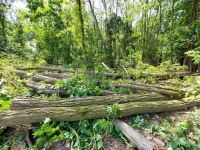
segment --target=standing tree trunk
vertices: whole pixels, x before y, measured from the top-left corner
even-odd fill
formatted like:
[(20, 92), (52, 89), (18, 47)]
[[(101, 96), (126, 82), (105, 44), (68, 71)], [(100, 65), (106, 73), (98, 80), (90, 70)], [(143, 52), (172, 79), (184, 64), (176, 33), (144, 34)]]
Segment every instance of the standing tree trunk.
[(85, 50), (85, 39), (84, 26), (84, 21), (82, 11), (82, 4), (81, 0), (76, 0), (76, 2), (78, 6), (78, 13), (80, 21), (80, 25), (82, 36), (82, 46)]
[(91, 12), (94, 19), (96, 28), (100, 36), (101, 35), (102, 37), (101, 33), (97, 19), (94, 11), (94, 7), (92, 5), (91, 0), (88, 0)]
[[(174, 24), (174, 5), (175, 1), (173, 0), (172, 3), (172, 8), (171, 21), (171, 32), (173, 30)], [(170, 48), (170, 61), (172, 65), (173, 63), (173, 44), (171, 39)]]

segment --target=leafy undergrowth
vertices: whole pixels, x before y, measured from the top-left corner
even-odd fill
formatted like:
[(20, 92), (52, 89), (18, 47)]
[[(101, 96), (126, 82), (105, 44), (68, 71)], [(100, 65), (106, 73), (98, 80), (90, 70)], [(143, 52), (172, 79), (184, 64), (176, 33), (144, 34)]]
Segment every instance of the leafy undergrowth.
[(200, 108), (195, 108), (185, 111), (180, 111), (172, 113), (155, 114), (151, 115), (137, 115), (131, 118), (130, 123), (130, 125), (131, 123), (133, 128), (137, 129), (146, 136), (146, 138), (150, 140), (154, 145), (155, 149), (163, 149), (167, 148), (169, 150), (196, 150), (200, 149)]

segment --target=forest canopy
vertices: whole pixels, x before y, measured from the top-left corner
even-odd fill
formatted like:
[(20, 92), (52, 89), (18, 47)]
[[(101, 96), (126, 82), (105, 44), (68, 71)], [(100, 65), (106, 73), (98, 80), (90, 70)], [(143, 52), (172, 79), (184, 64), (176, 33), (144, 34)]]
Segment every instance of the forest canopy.
[(1, 52), (12, 53), (26, 57), (31, 55), (34, 60), (44, 59), (49, 63), (60, 64), (64, 63), (68, 64), (72, 64), (77, 67), (84, 63), (90, 68), (99, 63), (104, 62), (110, 67), (129, 66), (136, 66), (138, 62), (143, 62), (157, 65), (164, 61), (168, 61), (172, 63), (187, 64), (185, 52), (191, 51), (199, 55), (196, 51), (199, 51), (200, 43), (200, 19), (199, 13), (200, 4), (198, 0), (144, 0), (140, 1), (134, 0), (99, 0), (97, 1), (89, 0), (28, 0), (22, 2), (26, 5), (26, 9), (18, 10), (13, 17), (9, 17), (9, 11), (13, 6), (14, 1), (11, 0), (7, 1), (2, 0), (0, 4), (1, 18), (0, 28), (1, 32), (0, 49)]

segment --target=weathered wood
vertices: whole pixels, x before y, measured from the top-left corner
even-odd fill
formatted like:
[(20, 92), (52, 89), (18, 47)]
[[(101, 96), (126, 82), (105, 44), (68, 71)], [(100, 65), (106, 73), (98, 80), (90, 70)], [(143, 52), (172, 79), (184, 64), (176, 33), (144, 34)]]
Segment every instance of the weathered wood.
[(33, 73), (32, 73), (21, 71), (16, 70), (12, 72), (14, 73), (20, 77), (22, 79), (29, 77), (31, 77), (35, 74)]
[(104, 68), (108, 71), (110, 71), (110, 68), (103, 62), (101, 63)]
[(153, 94), (149, 95), (150, 94), (142, 96), (140, 95), (127, 95), (121, 96), (117, 95), (113, 96), (98, 96), (78, 98), (59, 99), (55, 100), (48, 100), (48, 101), (44, 99), (40, 100), (37, 100), (33, 98), (15, 98), (12, 103), (11, 105), (11, 109), (14, 110), (26, 109), (33, 108), (54, 107), (70, 107), (96, 105), (111, 105), (116, 103), (121, 104), (121, 103), (138, 102), (145, 102), (156, 101), (160, 101), (169, 100), (165, 97), (157, 94)]
[(30, 88), (35, 92), (36, 91), (43, 94), (56, 94), (56, 93), (60, 95), (61, 96), (68, 96), (69, 94), (66, 90), (56, 89), (49, 89), (44, 86), (39, 84), (36, 82), (30, 81), (32, 82), (23, 82), (26, 86)]
[(65, 79), (70, 77), (74, 74), (69, 73), (69, 74), (56, 73), (52, 73), (50, 72), (48, 73), (39, 73), (39, 75), (50, 77), (55, 78), (61, 79)]
[(153, 150), (153, 144), (151, 142), (146, 139), (145, 138), (145, 137), (138, 132), (136, 131), (130, 126), (126, 123), (118, 119), (116, 119), (113, 121), (114, 123), (121, 131), (127, 138), (129, 141), (133, 143), (137, 146), (138, 150)]
[(56, 73), (51, 73), (37, 74), (21, 71), (14, 71), (14, 73), (20, 77), (22, 79), (28, 78), (32, 77), (32, 80), (38, 82), (39, 82), (43, 81), (49, 84), (54, 84), (60, 80), (68, 77), (66, 76), (68, 75)]
[(40, 67), (16, 67), (17, 70), (21, 70), (26, 71), (31, 70), (46, 71), (50, 71), (65, 72), (69, 72), (74, 73), (77, 71), (75, 70), (69, 69), (57, 68), (42, 66)]
[(102, 96), (107, 96), (114, 95), (118, 95), (120, 94), (114, 91), (104, 90), (102, 94)]
[(4, 82), (3, 78), (1, 81), (0, 79), (0, 88), (3, 86)]
[[(104, 118), (107, 117), (107, 109), (109, 105), (88, 105), (90, 106), (68, 107), (50, 107), (36, 108), (24, 110), (14, 110), (0, 111), (0, 127), (11, 126), (19, 125), (24, 124), (28, 124), (38, 122), (45, 120), (45, 118), (49, 118), (55, 121), (74, 121), (88, 119)], [(119, 108), (121, 118), (122, 117), (129, 116), (134, 114), (153, 113), (163, 112), (167, 112), (185, 109), (189, 107), (200, 105), (200, 96), (198, 96), (198, 97), (179, 100), (162, 101), (148, 102), (135, 102), (120, 104), (117, 105), (118, 110)]]
[(132, 89), (145, 91), (158, 93), (164, 95), (171, 97), (174, 97), (181, 98), (185, 95), (180, 91), (179, 92), (171, 89), (161, 88), (161, 86), (156, 87), (156, 86), (147, 85), (143, 84), (130, 84), (126, 83), (128, 84), (119, 83), (115, 83), (113, 84), (112, 85), (112, 86), (117, 87), (121, 87), (130, 88)]
[(60, 79), (49, 77), (41, 75), (34, 75), (32, 78), (33, 81), (40, 82), (42, 81), (48, 84), (54, 84), (60, 80)]

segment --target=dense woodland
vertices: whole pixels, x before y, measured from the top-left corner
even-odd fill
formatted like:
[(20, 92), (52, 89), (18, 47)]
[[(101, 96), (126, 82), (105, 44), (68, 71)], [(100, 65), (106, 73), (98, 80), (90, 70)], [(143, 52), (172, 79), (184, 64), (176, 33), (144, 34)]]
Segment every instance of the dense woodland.
[[(71, 149), (84, 150), (114, 150), (127, 150), (131, 149), (148, 150), (200, 150), (200, 16), (200, 0), (20, 0), (0, 0), (0, 150), (67, 150)], [(24, 6), (19, 8), (20, 4)]]

